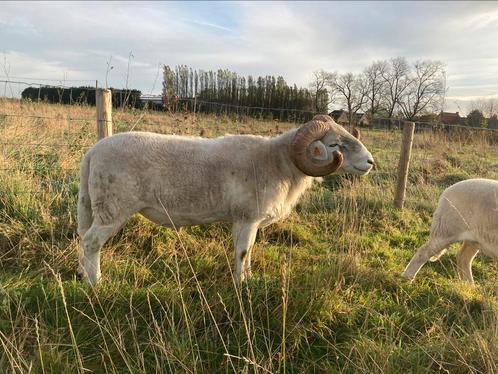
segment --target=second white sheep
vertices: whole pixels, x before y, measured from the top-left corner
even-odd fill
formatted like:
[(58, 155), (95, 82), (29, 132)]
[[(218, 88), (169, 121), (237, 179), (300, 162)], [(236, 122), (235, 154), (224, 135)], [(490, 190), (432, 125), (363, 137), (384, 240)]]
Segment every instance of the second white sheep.
[(498, 181), (486, 179), (469, 179), (455, 184), (446, 189), (441, 196), (437, 208), (434, 213), (430, 236), (428, 242), (421, 246), (413, 257), (402, 275), (406, 278), (413, 279), (422, 266), (429, 260), (436, 261), (445, 251), (450, 244), (457, 242), (464, 242), (457, 255), (457, 267), (460, 279), (470, 282), (474, 282), (471, 267), (473, 259), (479, 251), (493, 258), (498, 258)]

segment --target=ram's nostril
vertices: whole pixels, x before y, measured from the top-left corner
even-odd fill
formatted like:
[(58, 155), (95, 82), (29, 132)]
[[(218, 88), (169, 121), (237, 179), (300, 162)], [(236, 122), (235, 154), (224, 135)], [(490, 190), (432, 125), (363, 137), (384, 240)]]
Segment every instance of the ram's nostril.
[(368, 162), (366, 163), (372, 164), (370, 165), (374, 165), (374, 161), (370, 159), (366, 161)]

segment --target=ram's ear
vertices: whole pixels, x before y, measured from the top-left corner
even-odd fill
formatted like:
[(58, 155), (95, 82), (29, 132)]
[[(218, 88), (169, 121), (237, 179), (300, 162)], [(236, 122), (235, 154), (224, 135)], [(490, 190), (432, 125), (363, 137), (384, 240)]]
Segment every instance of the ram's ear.
[(352, 134), (355, 138), (359, 140), (361, 139), (361, 135), (360, 130), (359, 130), (356, 128), (354, 128), (352, 132)]
[(309, 151), (311, 156), (314, 161), (327, 161), (329, 157), (326, 146), (325, 147), (324, 143), (319, 140), (312, 142), (309, 147)]

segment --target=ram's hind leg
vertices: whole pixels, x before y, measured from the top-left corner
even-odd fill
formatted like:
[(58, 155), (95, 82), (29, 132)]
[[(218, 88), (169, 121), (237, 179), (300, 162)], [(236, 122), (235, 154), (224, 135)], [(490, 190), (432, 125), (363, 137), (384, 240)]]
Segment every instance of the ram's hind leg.
[(457, 254), (457, 267), (460, 279), (468, 282), (473, 283), (473, 278), (471, 266), (473, 260), (477, 254), (479, 250), (478, 244), (474, 242), (464, 241), (463, 245)]

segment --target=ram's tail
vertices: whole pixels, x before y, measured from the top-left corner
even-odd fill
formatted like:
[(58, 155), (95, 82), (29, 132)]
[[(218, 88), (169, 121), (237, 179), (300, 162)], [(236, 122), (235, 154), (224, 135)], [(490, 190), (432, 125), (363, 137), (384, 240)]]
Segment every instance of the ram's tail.
[(81, 163), (80, 170), (80, 185), (78, 201), (77, 217), (78, 225), (78, 233), (82, 238), (86, 232), (92, 224), (93, 219), (92, 216), (91, 200), (89, 195), (88, 186), (90, 163), (90, 158), (88, 154), (84, 158)]

